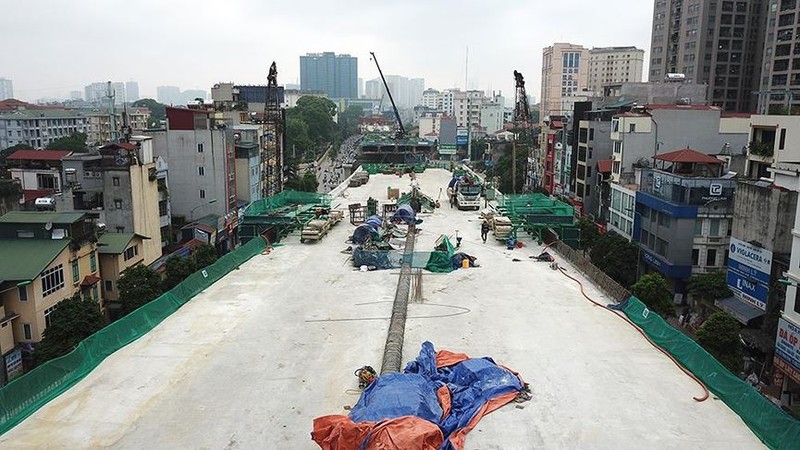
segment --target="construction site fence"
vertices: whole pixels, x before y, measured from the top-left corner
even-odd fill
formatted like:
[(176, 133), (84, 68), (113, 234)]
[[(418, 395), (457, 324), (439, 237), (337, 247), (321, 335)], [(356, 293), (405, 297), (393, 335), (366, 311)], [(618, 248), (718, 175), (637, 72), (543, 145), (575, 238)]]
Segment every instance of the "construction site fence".
[(631, 292), (594, 265), (588, 257), (584, 256), (583, 251), (574, 249), (561, 240), (557, 238), (553, 231), (548, 229), (543, 232), (542, 236), (544, 243), (549, 245), (553, 249), (562, 257), (567, 260), (596, 285), (608, 296), (616, 302), (621, 302), (632, 296)]
[(710, 354), (688, 336), (673, 327), (658, 315), (648, 310), (646, 306), (635, 297), (631, 296), (625, 304), (623, 310), (627, 317), (643, 330), (651, 340), (678, 360), (680, 364), (700, 379), (710, 391), (728, 405), (770, 449), (796, 449), (800, 444), (800, 422), (783, 411), (749, 384), (730, 372)]
[(255, 239), (220, 258), (216, 262), (193, 274), (169, 291), (83, 340), (79, 345), (68, 354), (46, 362), (0, 389), (0, 434), (4, 433), (35, 412), (41, 407), (77, 383), (86, 376), (111, 354), (146, 334), (199, 293), (242, 264), (265, 249), (267, 243), (262, 239)]
[(321, 194), (313, 192), (302, 192), (289, 190), (285, 190), (276, 195), (260, 199), (253, 202), (246, 208), (244, 216), (257, 216), (265, 214), (272, 210), (292, 205), (319, 205), (327, 207), (331, 206), (331, 196), (327, 194)]
[(391, 250), (387, 251), (381, 250), (359, 250), (357, 255), (354, 254), (354, 264), (358, 265), (360, 264), (376, 267), (380, 269), (397, 269), (401, 268), (404, 262), (409, 262), (412, 269), (425, 269), (435, 273), (447, 273), (452, 271), (450, 260), (452, 256), (453, 252), (435, 251), (417, 251), (407, 254), (400, 250)]

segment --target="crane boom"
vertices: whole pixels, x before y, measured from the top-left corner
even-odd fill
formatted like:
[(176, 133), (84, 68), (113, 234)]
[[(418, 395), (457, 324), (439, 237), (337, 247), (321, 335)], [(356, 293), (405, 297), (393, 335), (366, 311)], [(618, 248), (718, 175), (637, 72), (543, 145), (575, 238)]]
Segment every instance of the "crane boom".
[(378, 69), (386, 91), (392, 105), (395, 116), (399, 126), (400, 130), (399, 134), (403, 137), (405, 137), (406, 133), (401, 119), (397, 108), (385, 78), (380, 67), (376, 56), (374, 52), (370, 52), (371, 55)]

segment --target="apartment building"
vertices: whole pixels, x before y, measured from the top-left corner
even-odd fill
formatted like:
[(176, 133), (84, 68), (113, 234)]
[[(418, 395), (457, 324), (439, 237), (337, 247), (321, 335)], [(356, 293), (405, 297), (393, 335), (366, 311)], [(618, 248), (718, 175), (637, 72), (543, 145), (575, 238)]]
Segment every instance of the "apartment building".
[(607, 86), (630, 82), (641, 82), (643, 74), (644, 50), (629, 46), (627, 47), (593, 47), (589, 52), (588, 89), (592, 92), (601, 94)]
[(31, 357), (32, 344), (39, 342), (50, 321), (50, 316), (61, 301), (71, 297), (77, 293), (96, 302), (101, 311), (103, 306), (100, 295), (96, 226), (92, 219), (84, 213), (30, 212), (15, 211), (0, 217), (0, 282), (0, 352), (5, 360), (0, 372), (3, 379), (12, 378), (20, 373), (22, 359)]
[(145, 262), (144, 251), (145, 242), (151, 238), (135, 233), (112, 233), (108, 232), (100, 235), (98, 242), (98, 252), (102, 285), (102, 296), (104, 303), (113, 308), (119, 299), (119, 295), (117, 283), (123, 271), (140, 263), (150, 264)]
[(556, 43), (543, 49), (541, 89), (540, 116), (542, 120), (551, 115), (564, 115), (572, 111), (576, 98), (586, 94), (589, 82), (589, 49), (582, 46), (568, 43)]
[(762, 57), (764, 49), (766, 3), (759, 0), (692, 0), (656, 0), (653, 18), (649, 81), (664, 81), (668, 74), (680, 73), (690, 82), (708, 84), (711, 104), (729, 112), (754, 112), (756, 107), (756, 93), (761, 85)]
[(19, 109), (6, 112), (0, 112), (0, 148), (5, 148), (19, 144), (27, 144), (34, 148), (43, 148), (55, 140), (76, 133), (87, 133), (89, 129), (88, 119), (84, 113), (75, 110), (41, 109), (32, 110), (28, 109)]
[(751, 125), (746, 152), (745, 176), (752, 179), (771, 178), (769, 168), (776, 164), (800, 162), (800, 152), (793, 144), (800, 136), (800, 116), (772, 115), (756, 115), (751, 117)]
[(119, 139), (122, 136), (120, 131), (125, 123), (125, 114), (128, 124), (132, 130), (143, 130), (149, 128), (150, 111), (146, 108), (139, 108), (133, 107), (127, 109), (127, 112), (117, 112), (114, 116), (114, 121), (110, 114), (102, 112), (93, 112), (85, 115), (88, 121), (87, 144), (94, 145), (101, 145), (104, 143)]
[(798, 113), (800, 100), (792, 90), (796, 90), (800, 84), (800, 60), (797, 56), (800, 52), (800, 37), (797, 31), (799, 22), (800, 4), (795, 0), (774, 0), (765, 5), (766, 25), (763, 53), (763, 60), (758, 101), (758, 114), (780, 114), (788, 111), (790, 105), (794, 114)]

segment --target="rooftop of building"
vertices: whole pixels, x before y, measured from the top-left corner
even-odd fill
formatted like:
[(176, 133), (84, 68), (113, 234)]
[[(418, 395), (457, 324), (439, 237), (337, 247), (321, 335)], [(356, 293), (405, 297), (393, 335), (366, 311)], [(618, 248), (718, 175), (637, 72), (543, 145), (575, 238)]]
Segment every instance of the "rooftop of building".
[(99, 236), (98, 241), (98, 253), (103, 254), (122, 254), (129, 245), (132, 240), (136, 237), (144, 239), (149, 239), (148, 237), (135, 233), (112, 233), (106, 232)]
[(705, 111), (721, 111), (721, 108), (716, 106), (704, 105), (691, 105), (669, 104), (649, 104), (644, 107), (648, 110), (682, 110)]
[(34, 224), (38, 223), (45, 224), (49, 223), (56, 224), (69, 224), (74, 223), (84, 218), (85, 213), (81, 212), (67, 212), (23, 211), (11, 211), (0, 217), (0, 223), (29, 223)]
[(29, 281), (34, 279), (69, 245), (69, 240), (35, 239), (0, 239), (0, 286), (6, 282), (14, 282)]
[(76, 110), (42, 108), (33, 110), (26, 109), (22, 109), (7, 111), (0, 111), (0, 118), (5, 119), (32, 119), (43, 118), (47, 119), (54, 118), (85, 118), (86, 116), (83, 112)]
[(681, 149), (665, 153), (659, 154), (653, 157), (654, 160), (678, 163), (712, 164), (713, 165), (722, 165), (723, 161), (709, 155), (687, 147), (686, 149)]
[[(234, 441), (240, 448), (318, 448), (308, 439), (314, 417), (343, 413), (358, 400), (354, 370), (367, 364), (379, 368), (398, 281), (398, 270), (355, 271), (345, 250), (354, 227), (345, 220), (338, 224), (319, 242), (302, 245), (296, 232), (270, 251), (257, 255), (210, 286), (144, 336), (108, 357), (97, 369), (0, 438), (0, 445), (35, 448), (57, 441), (63, 447), (114, 447), (222, 448)], [(700, 448), (760, 448), (764, 447), (738, 416), (719, 400), (695, 402), (698, 386), (626, 323), (583, 299), (579, 286), (544, 264), (528, 259), (543, 249), (527, 238), (522, 249), (508, 250), (498, 241), (481, 242), (479, 213), (457, 211), (446, 206), (421, 216), (415, 251), (431, 249), (442, 234), (462, 237), (460, 251), (476, 256), (481, 266), (445, 274), (422, 274), (422, 301), (409, 304), (402, 361), (412, 361), (424, 341), (432, 341), (437, 348), (490, 357), (516, 371), (531, 385), (533, 400), (518, 407), (506, 406), (486, 416), (466, 438), (467, 448), (650, 448), (684, 445)], [(374, 174), (363, 187), (334, 189), (332, 207), (347, 212), (348, 205), (373, 198), (385, 202), (389, 186), (408, 190), (409, 178)], [(429, 169), (417, 175), (422, 191), (435, 199), (453, 177), (448, 170)], [(558, 260), (568, 273), (582, 281), (587, 294), (603, 304), (612, 302), (570, 264)]]
[(25, 149), (21, 150), (17, 150), (6, 158), (12, 160), (49, 161), (59, 161), (72, 155), (73, 151), (57, 150), (40, 150)]

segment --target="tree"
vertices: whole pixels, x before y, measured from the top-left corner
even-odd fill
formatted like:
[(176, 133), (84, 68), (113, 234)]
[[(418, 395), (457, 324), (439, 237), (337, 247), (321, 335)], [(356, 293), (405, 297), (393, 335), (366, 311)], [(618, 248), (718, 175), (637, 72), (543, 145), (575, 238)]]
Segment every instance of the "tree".
[(35, 346), (36, 365), (68, 353), (83, 340), (104, 327), (106, 321), (100, 312), (98, 304), (94, 301), (82, 298), (78, 292), (75, 295), (58, 303), (56, 309), (50, 314), (50, 325), (45, 329), (42, 341)]
[(740, 325), (734, 318), (727, 314), (722, 312), (716, 312), (710, 316), (697, 332), (697, 342), (707, 351), (734, 374), (738, 374), (742, 369), (743, 362), (741, 341), (739, 337)]
[(352, 135), (357, 134), (358, 130), (358, 121), (364, 115), (364, 111), (362, 107), (357, 105), (349, 105), (346, 109), (338, 114), (337, 122), (338, 134), (341, 141)]
[(709, 273), (692, 276), (689, 281), (688, 286), (688, 293), (692, 295), (694, 299), (707, 303), (709, 305), (713, 305), (714, 301), (720, 299), (732, 296), (732, 291), (728, 288), (725, 274), (721, 272), (717, 271)]
[(493, 172), (499, 177), (499, 190), (504, 193), (509, 194), (522, 192), (525, 182), (528, 153), (527, 147), (523, 145), (517, 144), (516, 153), (516, 183), (514, 183), (512, 157), (513, 153), (511, 143), (504, 146), (505, 153), (499, 158)]
[(628, 288), (636, 281), (638, 266), (639, 249), (637, 245), (632, 243), (613, 231), (609, 231), (596, 239), (591, 248), (590, 253), (590, 259), (593, 264), (624, 287)]
[(302, 156), (308, 151), (314, 149), (314, 144), (309, 137), (308, 130), (308, 125), (304, 122), (302, 118), (296, 117), (287, 118), (286, 127), (286, 153), (290, 155), (298, 154)]
[(675, 316), (674, 306), (671, 300), (671, 293), (664, 278), (660, 274), (654, 273), (646, 274), (639, 278), (637, 282), (630, 287), (631, 293), (640, 300), (651, 310), (665, 317)]
[(162, 104), (151, 98), (139, 99), (131, 105), (135, 107), (147, 107), (150, 111), (149, 126), (156, 127), (160, 125), (161, 121), (166, 120), (166, 105)]
[(194, 261), (195, 270), (199, 270), (210, 265), (214, 263), (217, 259), (216, 249), (212, 245), (208, 244), (203, 244), (197, 247), (192, 257)]
[(81, 153), (87, 152), (88, 150), (86, 143), (87, 137), (86, 133), (77, 132), (50, 142), (45, 148), (49, 150), (63, 150)]
[(600, 236), (599, 230), (596, 223), (587, 217), (581, 217), (579, 221), (580, 236), (579, 241), (579, 249), (584, 250), (589, 250), (599, 238)]
[(165, 263), (165, 277), (162, 283), (162, 287), (163, 291), (167, 291), (176, 286), (190, 275), (196, 271), (195, 266), (194, 258), (185, 258), (177, 256), (171, 256)]
[(308, 136), (313, 143), (317, 148), (334, 141), (335, 124), (332, 120), (336, 113), (336, 105), (331, 101), (325, 98), (310, 96), (305, 96), (298, 99), (294, 108), (290, 108), (287, 112), (287, 121), (293, 118), (301, 120), (305, 123), (308, 128)]
[(161, 280), (159, 275), (147, 266), (142, 264), (139, 264), (124, 271), (118, 282), (119, 300), (121, 304), (121, 311), (122, 315), (126, 315), (131, 312), (156, 298), (162, 294)]

